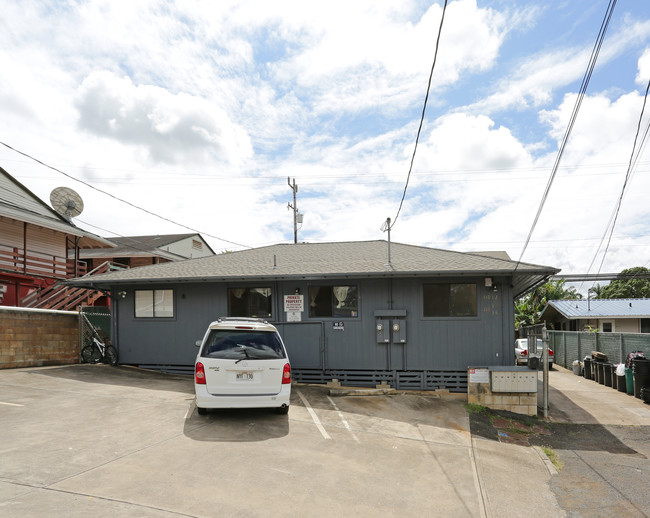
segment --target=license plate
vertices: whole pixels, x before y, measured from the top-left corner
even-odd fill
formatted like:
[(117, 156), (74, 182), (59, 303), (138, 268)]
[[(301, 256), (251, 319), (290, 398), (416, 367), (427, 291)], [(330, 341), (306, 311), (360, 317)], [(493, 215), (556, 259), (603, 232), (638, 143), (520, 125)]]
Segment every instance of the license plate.
[(244, 371), (236, 373), (236, 379), (239, 380), (245, 380), (243, 381), (253, 380), (254, 377), (252, 372)]

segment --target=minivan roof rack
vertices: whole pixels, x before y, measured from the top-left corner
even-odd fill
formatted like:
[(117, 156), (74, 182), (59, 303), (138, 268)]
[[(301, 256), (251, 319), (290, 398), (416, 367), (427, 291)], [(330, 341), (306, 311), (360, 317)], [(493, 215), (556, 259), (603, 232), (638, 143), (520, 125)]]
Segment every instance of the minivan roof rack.
[(236, 321), (264, 323), (269, 323), (264, 319), (260, 318), (242, 317), (219, 317), (217, 321), (220, 322)]

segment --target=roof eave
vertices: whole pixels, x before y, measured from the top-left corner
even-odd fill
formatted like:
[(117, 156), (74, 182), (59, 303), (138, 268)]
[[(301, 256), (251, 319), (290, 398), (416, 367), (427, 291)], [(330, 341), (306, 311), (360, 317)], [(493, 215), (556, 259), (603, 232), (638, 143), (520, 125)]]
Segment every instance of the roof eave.
[[(71, 279), (65, 283), (81, 287), (88, 286), (111, 286), (135, 284), (158, 284), (216, 282), (267, 282), (291, 280), (305, 280), (312, 281), (330, 279), (388, 278), (427, 277), (431, 278), (456, 277), (512, 277), (512, 270), (490, 270), (442, 271), (392, 271), (388, 270), (380, 272), (339, 272), (323, 273), (273, 274), (235, 275), (225, 276), (221, 275), (188, 277), (157, 277), (133, 279), (132, 278), (120, 279), (83, 278)], [(526, 279), (533, 277), (537, 281), (535, 285), (549, 278), (554, 272), (545, 270), (540, 272), (526, 272)], [(524, 285), (529, 284), (525, 280)]]

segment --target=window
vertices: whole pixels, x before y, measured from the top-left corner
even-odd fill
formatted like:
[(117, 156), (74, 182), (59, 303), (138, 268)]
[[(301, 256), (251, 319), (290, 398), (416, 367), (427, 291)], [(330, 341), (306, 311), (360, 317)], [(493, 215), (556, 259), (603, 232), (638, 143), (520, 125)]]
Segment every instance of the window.
[(272, 292), (271, 288), (262, 287), (260, 288), (232, 288), (228, 289), (228, 316), (235, 317), (268, 318), (272, 316)]
[(309, 317), (354, 318), (358, 317), (358, 291), (356, 286), (309, 286)]
[(603, 322), (602, 325), (602, 332), (607, 333), (609, 333), (613, 332), (613, 322)]
[(174, 317), (174, 312), (173, 289), (167, 289), (163, 290), (135, 290), (135, 318), (170, 318)]
[(640, 332), (643, 333), (650, 333), (650, 318), (641, 318), (640, 321)]
[(423, 287), (423, 317), (473, 317), (477, 316), (476, 284), (425, 284)]

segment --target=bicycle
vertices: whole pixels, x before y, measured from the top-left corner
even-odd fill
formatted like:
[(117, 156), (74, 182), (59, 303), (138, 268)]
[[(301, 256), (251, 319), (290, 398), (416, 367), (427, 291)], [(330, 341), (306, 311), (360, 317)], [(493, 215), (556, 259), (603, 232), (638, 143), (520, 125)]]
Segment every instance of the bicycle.
[(93, 337), (93, 344), (85, 346), (82, 350), (81, 353), (82, 360), (86, 363), (97, 363), (103, 361), (113, 366), (117, 365), (118, 361), (118, 356), (117, 351), (114, 346), (105, 344), (96, 337)]

